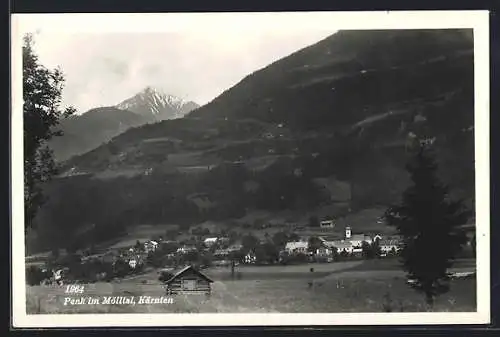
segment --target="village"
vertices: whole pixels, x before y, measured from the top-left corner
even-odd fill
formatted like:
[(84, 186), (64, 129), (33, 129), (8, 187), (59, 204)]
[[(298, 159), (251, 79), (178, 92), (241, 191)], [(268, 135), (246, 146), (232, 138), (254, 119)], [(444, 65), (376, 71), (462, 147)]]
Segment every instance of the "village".
[(33, 284), (73, 283), (78, 282), (91, 282), (103, 280), (109, 281), (160, 268), (181, 269), (189, 264), (199, 269), (235, 266), (247, 264), (254, 265), (317, 263), (331, 263), (342, 260), (397, 256), (401, 239), (396, 236), (384, 236), (377, 234), (356, 233), (350, 226), (346, 226), (342, 237), (333, 234), (335, 220), (325, 220), (320, 222), (320, 235), (302, 235), (284, 230), (259, 238), (251, 234), (239, 235), (232, 233), (221, 233), (214, 235), (207, 229), (194, 228), (190, 231), (192, 235), (189, 239), (173, 238), (178, 234), (171, 230), (165, 236), (157, 235), (145, 241), (136, 240), (135, 244), (123, 247), (111, 247), (93, 255), (90, 250), (80, 250), (73, 253), (62, 251), (56, 256), (52, 253), (45, 259), (27, 259), (28, 276), (27, 282)]
[[(100, 282), (119, 282), (143, 276), (143, 282), (149, 282), (153, 276), (163, 285), (167, 294), (196, 292), (211, 293), (210, 283), (214, 282), (206, 273), (217, 275), (217, 279), (240, 280), (251, 266), (260, 269), (261, 276), (266, 273), (266, 266), (296, 266), (313, 270), (325, 268), (314, 267), (315, 264), (358, 263), (366, 260), (383, 259), (394, 260), (399, 255), (403, 240), (400, 236), (376, 232), (358, 233), (353, 227), (335, 219), (320, 220), (313, 229), (303, 226), (289, 227), (263, 223), (259, 227), (274, 227), (275, 232), (249, 231), (243, 232), (221, 229), (214, 225), (191, 226), (187, 232), (173, 226), (163, 235), (152, 235), (146, 240), (126, 240), (107, 247), (103, 247), (97, 252), (98, 248), (77, 251), (70, 253), (60, 250), (55, 257), (53, 252), (44, 258), (27, 257), (26, 261), (27, 271), (27, 284), (32, 285), (59, 286)], [(468, 247), (470, 248), (473, 237), (469, 235)]]
[[(84, 293), (90, 298), (101, 298), (100, 303), (104, 304), (116, 301), (117, 305), (107, 305), (103, 310), (112, 312), (127, 304), (121, 298), (151, 298), (150, 302), (158, 306), (157, 310), (163, 312), (186, 306), (192, 310), (232, 310), (227, 301), (238, 304), (266, 300), (283, 306), (292, 305), (280, 297), (289, 286), (296, 290), (296, 305), (309, 307), (317, 305), (329, 306), (330, 300), (314, 300), (316, 295), (326, 290), (332, 296), (352, 298), (348, 289), (355, 288), (364, 283), (369, 296), (381, 296), (389, 291), (393, 284), (402, 289), (414, 281), (408, 278), (404, 283), (397, 280), (405, 275), (401, 269), (399, 257), (404, 239), (387, 231), (381, 218), (375, 218), (370, 230), (356, 231), (355, 227), (339, 218), (323, 219), (309, 223), (292, 224), (257, 222), (254, 228), (222, 226), (215, 222), (204, 222), (185, 229), (175, 226), (161, 226), (137, 227), (126, 236), (106, 244), (72, 252), (60, 250), (58, 257), (52, 252), (46, 257), (26, 257), (26, 284), (31, 298), (28, 304), (30, 312), (39, 313), (54, 310), (65, 312), (74, 308), (84, 309), (91, 306), (67, 306), (62, 303), (51, 303), (43, 296), (47, 291), (55, 296), (76, 301)], [(465, 284), (475, 276), (474, 231), (467, 230), (468, 241), (455, 266), (449, 270), (449, 277)], [(254, 297), (254, 292), (270, 292), (265, 297)], [(375, 290), (379, 281), (390, 288)], [(145, 306), (134, 306), (138, 311), (147, 310)], [(156, 231), (146, 237), (146, 228)], [(261, 308), (261, 304), (253, 303), (252, 307)], [(373, 303), (385, 303), (383, 298)], [(463, 298), (468, 304), (470, 299)]]

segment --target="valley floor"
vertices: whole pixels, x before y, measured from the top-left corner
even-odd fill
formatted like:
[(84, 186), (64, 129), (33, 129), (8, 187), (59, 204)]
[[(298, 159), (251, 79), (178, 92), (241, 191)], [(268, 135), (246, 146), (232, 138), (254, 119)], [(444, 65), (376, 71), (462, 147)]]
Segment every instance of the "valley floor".
[[(246, 313), (279, 312), (283, 313), (356, 312), (382, 312), (394, 311), (415, 312), (428, 310), (422, 295), (409, 288), (405, 281), (404, 273), (395, 267), (393, 261), (351, 261), (338, 263), (288, 266), (241, 266), (236, 269), (237, 278), (231, 279), (229, 268), (216, 268), (207, 270), (206, 274), (213, 278), (212, 294), (209, 298), (202, 295), (177, 295), (173, 297), (173, 303), (141, 305), (114, 304), (86, 305), (63, 305), (66, 297), (80, 298), (82, 296), (98, 297), (109, 296), (166, 296), (156, 270), (145, 274), (125, 279), (120, 282), (87, 284), (83, 295), (64, 295), (65, 286), (27, 286), (27, 314), (86, 313), (211, 313), (219, 312), (232, 313)], [(450, 293), (437, 298), (433, 311), (446, 312), (476, 312), (476, 279), (461, 279), (452, 281)], [(474, 271), (474, 261), (460, 261), (452, 271)]]

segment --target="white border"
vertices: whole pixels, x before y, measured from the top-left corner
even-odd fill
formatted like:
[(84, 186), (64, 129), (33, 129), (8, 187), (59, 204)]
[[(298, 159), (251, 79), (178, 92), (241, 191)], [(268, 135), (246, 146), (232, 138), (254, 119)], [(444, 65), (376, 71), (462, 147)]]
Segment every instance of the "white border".
[[(484, 324), (490, 322), (490, 276), (489, 197), (490, 193), (489, 170), (489, 11), (422, 11), (402, 12), (341, 12), (243, 13), (95, 14), (17, 14), (12, 16), (12, 144), (12, 204), (13, 326), (18, 327), (50, 327), (111, 326), (143, 327), (148, 326), (191, 326), (318, 325), (372, 325), (413, 324)], [(170, 30), (222, 28), (228, 25), (249, 30), (257, 21), (259, 25), (267, 25), (272, 29), (290, 29), (303, 27), (325, 29), (335, 23), (337, 29), (474, 28), (475, 74), (476, 225), (477, 229), (477, 312), (469, 313), (354, 313), (276, 314), (119, 314), (27, 315), (25, 301), (24, 248), (23, 163), (21, 53), (22, 36), (29, 28), (33, 21), (41, 22), (45, 30), (65, 31), (70, 33), (85, 32), (156, 32)]]

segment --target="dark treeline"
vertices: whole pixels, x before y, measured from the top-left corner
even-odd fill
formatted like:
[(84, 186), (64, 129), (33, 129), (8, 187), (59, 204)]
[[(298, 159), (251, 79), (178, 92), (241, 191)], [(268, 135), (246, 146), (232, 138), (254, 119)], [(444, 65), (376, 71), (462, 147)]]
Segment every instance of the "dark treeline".
[[(251, 208), (274, 210), (293, 208), (302, 203), (304, 207), (312, 207), (326, 199), (310, 179), (283, 172), (274, 167), (259, 173), (250, 172), (240, 165), (223, 165), (199, 176), (182, 174), (168, 175), (160, 173), (131, 178), (97, 179), (90, 176), (77, 176), (53, 180), (46, 189), (50, 200), (40, 211), (36, 219), (37, 231), (36, 250), (62, 248), (73, 250), (116, 237), (124, 232), (127, 226), (141, 224), (177, 223), (185, 229), (194, 223), (210, 220), (218, 220), (241, 217)], [(201, 195), (211, 201), (210, 207), (203, 208), (196, 204), (194, 194)], [(256, 190), (245, 191), (244, 184), (252, 180), (257, 186)]]

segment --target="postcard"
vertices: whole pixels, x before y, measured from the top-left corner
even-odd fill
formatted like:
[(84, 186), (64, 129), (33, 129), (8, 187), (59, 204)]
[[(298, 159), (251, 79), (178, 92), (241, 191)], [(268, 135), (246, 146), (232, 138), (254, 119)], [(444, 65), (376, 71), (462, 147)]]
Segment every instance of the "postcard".
[(188, 13), (118, 14), (13, 14), (12, 19), (12, 109), (11, 113), (12, 247), (12, 286), (13, 322), (14, 327), (272, 326), (450, 324), (482, 324), (490, 322), (489, 233), (489, 27), (487, 11), (383, 11), (375, 12)]

